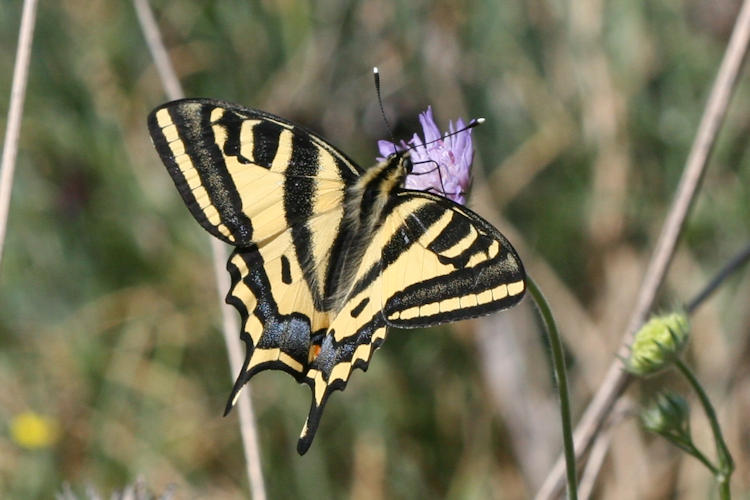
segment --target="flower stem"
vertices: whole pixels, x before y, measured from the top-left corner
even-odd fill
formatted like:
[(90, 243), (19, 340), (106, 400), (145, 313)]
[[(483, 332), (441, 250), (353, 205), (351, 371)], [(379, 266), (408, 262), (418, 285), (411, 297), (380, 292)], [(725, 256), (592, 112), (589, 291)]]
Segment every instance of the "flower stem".
[(673, 441), (675, 445), (676, 445), (683, 450), (693, 456), (706, 466), (710, 470), (714, 476), (718, 477), (721, 473), (719, 469), (691, 442), (687, 443), (682, 443)]
[(551, 357), (560, 400), (560, 405), (564, 452), (566, 464), (567, 486), (568, 500), (577, 500), (577, 481), (575, 451), (573, 443), (572, 426), (570, 412), (570, 403), (568, 386), (562, 342), (557, 329), (551, 310), (541, 291), (533, 279), (527, 275), (528, 291), (532, 296), (545, 324), (551, 351)]
[(719, 488), (720, 498), (726, 500), (731, 498), (729, 486), (729, 482), (731, 475), (734, 470), (734, 463), (724, 439), (713, 407), (707, 395), (698, 381), (688, 366), (678, 358), (675, 362), (675, 365), (686, 378), (698, 396), (712, 429), (717, 451), (717, 456), (719, 464), (718, 469), (713, 469), (715, 477), (719, 483)]

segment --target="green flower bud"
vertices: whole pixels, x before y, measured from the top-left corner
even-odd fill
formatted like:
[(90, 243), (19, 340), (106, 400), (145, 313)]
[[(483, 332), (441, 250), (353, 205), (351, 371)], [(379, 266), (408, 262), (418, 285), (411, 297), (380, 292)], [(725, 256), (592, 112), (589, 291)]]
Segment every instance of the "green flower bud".
[(648, 430), (661, 435), (673, 442), (682, 443), (687, 443), (691, 442), (689, 423), (689, 406), (685, 399), (678, 395), (673, 393), (663, 393), (658, 395), (655, 402), (649, 407), (643, 410), (641, 414), (641, 420), (644, 427)]
[(631, 352), (626, 364), (627, 370), (636, 375), (642, 376), (651, 374), (665, 368), (679, 356), (687, 343), (690, 329), (687, 317), (683, 312), (653, 317), (638, 331), (631, 346)]

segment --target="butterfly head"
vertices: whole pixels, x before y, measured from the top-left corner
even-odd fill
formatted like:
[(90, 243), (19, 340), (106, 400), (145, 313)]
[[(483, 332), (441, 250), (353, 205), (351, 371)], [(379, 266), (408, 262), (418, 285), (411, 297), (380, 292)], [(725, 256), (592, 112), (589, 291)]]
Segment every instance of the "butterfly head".
[(381, 163), (387, 165), (397, 173), (403, 175), (404, 178), (412, 173), (414, 169), (414, 164), (411, 153), (411, 149), (402, 149), (400, 150), (395, 150), (384, 158)]
[[(471, 181), (470, 169), (473, 159), (473, 148), (470, 129), (483, 122), (483, 119), (473, 120), (466, 124), (460, 119), (454, 124), (449, 122), (449, 131), (443, 135), (435, 123), (431, 107), (419, 116), (423, 131), (424, 139), (416, 134), (407, 142), (396, 143), (382, 140), (378, 142), (379, 151), (387, 160), (409, 162), (404, 165), (406, 174), (404, 186), (408, 189), (434, 192), (461, 204), (465, 204), (465, 197)], [(408, 154), (408, 159), (401, 160), (397, 153)], [(377, 158), (381, 161), (385, 158)]]

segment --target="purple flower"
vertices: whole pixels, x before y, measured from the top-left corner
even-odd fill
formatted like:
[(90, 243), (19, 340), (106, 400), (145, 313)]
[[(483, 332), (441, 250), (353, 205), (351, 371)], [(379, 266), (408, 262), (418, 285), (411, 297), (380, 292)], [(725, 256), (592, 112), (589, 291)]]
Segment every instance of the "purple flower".
[(406, 177), (405, 188), (409, 189), (436, 192), (460, 204), (464, 204), (466, 194), (471, 180), (470, 169), (473, 159), (473, 150), (471, 136), (471, 128), (467, 128), (463, 120), (459, 118), (455, 125), (449, 121), (449, 132), (442, 136), (434, 120), (430, 105), (427, 110), (419, 115), (424, 135), (424, 140), (415, 133), (408, 143), (402, 140), (399, 145), (385, 140), (378, 141), (378, 146), (381, 156), (378, 162), (397, 151), (411, 150), (412, 172)]

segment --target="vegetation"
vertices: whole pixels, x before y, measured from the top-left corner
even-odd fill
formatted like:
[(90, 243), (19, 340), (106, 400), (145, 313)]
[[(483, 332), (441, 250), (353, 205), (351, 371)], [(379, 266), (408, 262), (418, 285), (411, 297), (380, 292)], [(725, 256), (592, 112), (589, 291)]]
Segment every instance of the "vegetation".
[[(390, 138), (378, 108), (370, 68), (380, 66), (385, 111), (398, 139), (419, 131), (417, 114), (432, 104), (438, 124), (484, 116), (487, 122), (475, 130), (474, 190), (469, 203), (508, 235), (549, 301), (565, 343), (576, 421), (612, 361), (678, 181), (740, 4), (737, 0), (524, 2), (418, 0), (201, 2), (157, 0), (152, 7), (187, 95), (219, 98), (270, 111), (317, 130), (365, 166), (378, 155), (376, 140)], [(207, 235), (191, 218), (150, 143), (145, 122), (148, 112), (166, 99), (131, 2), (66, 0), (40, 3), (0, 283), (0, 497), (48, 499), (65, 487), (81, 497), (90, 485), (105, 496), (142, 478), (152, 494), (173, 490), (184, 498), (245, 498), (249, 491), (235, 413), (221, 417), (235, 374), (229, 371)], [(309, 392), (283, 373), (262, 373), (251, 382), (268, 498), (523, 498), (535, 494), (562, 447), (547, 348), (529, 300), (518, 307), (483, 319), (425, 331), (393, 331), (365, 374), (355, 372), (346, 391), (331, 397), (313, 447), (301, 458), (294, 447), (309, 405)], [(661, 308), (687, 303), (729, 259), (750, 242), (750, 81), (741, 80), (659, 300)], [(732, 275), (690, 318), (691, 339), (682, 356), (710, 396), (736, 467), (730, 486), (739, 498), (750, 493), (750, 449), (747, 444), (750, 384), (750, 282), (746, 268)], [(595, 485), (599, 498), (705, 498), (717, 486), (699, 461), (644, 433), (634, 415), (640, 403), (667, 386), (697, 405), (680, 374), (665, 372), (631, 388), (611, 421), (609, 455)], [(0, 117), (6, 116), (22, 2), (14, 1), (0, 11)], [(711, 429), (697, 411), (692, 434), (700, 448), (711, 450)]]

